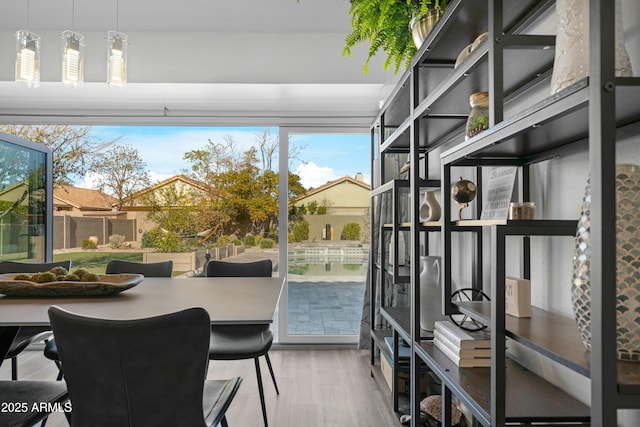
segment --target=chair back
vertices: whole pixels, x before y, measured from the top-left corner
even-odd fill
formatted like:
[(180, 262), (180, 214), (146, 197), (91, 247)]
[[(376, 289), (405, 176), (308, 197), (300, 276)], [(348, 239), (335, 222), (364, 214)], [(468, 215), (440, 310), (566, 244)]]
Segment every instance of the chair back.
[(172, 275), (173, 261), (171, 260), (149, 263), (120, 260), (111, 260), (106, 267), (106, 274), (117, 274), (126, 273), (141, 274), (146, 277), (171, 277)]
[(51, 269), (55, 267), (64, 267), (68, 271), (71, 266), (71, 260), (60, 261), (47, 263), (16, 262), (18, 261), (0, 261), (0, 274), (11, 273), (33, 273), (49, 271)]
[(260, 260), (251, 262), (241, 262), (209, 261), (205, 267), (207, 277), (272, 277), (272, 261), (269, 259)]
[(207, 369), (210, 334), (210, 318), (205, 309), (191, 308), (178, 312), (150, 318), (131, 320), (107, 320), (81, 316), (54, 306), (49, 309), (49, 316), (59, 352), (72, 405), (70, 426), (112, 427), (117, 426), (205, 426), (203, 411), (203, 388)]

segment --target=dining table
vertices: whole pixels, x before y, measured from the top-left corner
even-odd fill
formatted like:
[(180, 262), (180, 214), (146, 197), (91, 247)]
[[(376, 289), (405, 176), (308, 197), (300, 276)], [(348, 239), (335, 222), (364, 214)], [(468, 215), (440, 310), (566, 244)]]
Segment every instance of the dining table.
[(48, 308), (54, 305), (80, 315), (117, 320), (127, 320), (145, 318), (166, 314), (194, 307), (203, 307), (209, 314), (212, 325), (233, 324), (267, 324), (272, 323), (286, 278), (272, 277), (204, 277), (152, 278), (144, 278), (138, 285), (119, 293), (106, 296), (75, 296), (13, 297), (0, 294), (0, 346), (1, 364), (21, 326), (49, 326)]

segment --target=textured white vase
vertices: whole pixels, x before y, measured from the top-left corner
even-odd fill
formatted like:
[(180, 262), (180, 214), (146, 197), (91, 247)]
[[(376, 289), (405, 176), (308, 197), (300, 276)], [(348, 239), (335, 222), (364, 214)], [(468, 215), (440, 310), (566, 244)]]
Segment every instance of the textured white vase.
[[(616, 263), (617, 352), (619, 360), (640, 361), (640, 165), (618, 164), (616, 168)], [(575, 242), (571, 295), (574, 313), (583, 342), (587, 349), (591, 350), (591, 317), (590, 270), (591, 250), (590, 227), (590, 213), (591, 195), (589, 182), (587, 182)]]
[[(556, 0), (556, 7), (557, 16), (555, 57), (551, 85), (552, 94), (588, 76), (589, 70), (589, 0)], [(624, 42), (621, 0), (615, 0), (616, 13), (615, 18), (616, 25), (615, 32), (615, 62), (616, 76), (632, 76), (632, 66)]]
[(424, 198), (420, 205), (419, 216), (420, 222), (433, 221), (439, 221), (441, 214), (441, 209), (439, 204), (435, 196), (435, 190), (425, 192)]
[(438, 256), (420, 256), (420, 328), (429, 332), (434, 330), (434, 322), (437, 320), (445, 320), (446, 316), (442, 315), (442, 302), (440, 272), (440, 266), (441, 258)]

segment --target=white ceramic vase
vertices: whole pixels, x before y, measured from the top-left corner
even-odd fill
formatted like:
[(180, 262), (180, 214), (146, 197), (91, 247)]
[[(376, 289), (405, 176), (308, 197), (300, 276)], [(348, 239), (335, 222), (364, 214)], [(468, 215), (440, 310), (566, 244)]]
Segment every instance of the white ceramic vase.
[[(620, 164), (616, 166), (616, 252), (617, 332), (617, 352), (619, 360), (640, 361), (640, 268), (637, 263), (640, 258), (640, 165)], [(590, 276), (591, 245), (590, 236), (590, 212), (591, 196), (589, 180), (586, 186), (575, 241), (571, 295), (574, 313), (583, 342), (587, 349), (591, 351), (591, 309)]]
[[(589, 0), (556, 0), (557, 19), (556, 30), (556, 41), (554, 67), (551, 82), (551, 93), (553, 94), (588, 76), (589, 70)], [(622, 19), (622, 9), (621, 0), (615, 0), (616, 16), (615, 59), (616, 76), (632, 76), (632, 66), (624, 42)]]
[(447, 318), (442, 315), (442, 303), (440, 267), (441, 258), (438, 256), (420, 256), (420, 328), (429, 332), (434, 330), (434, 322), (437, 320), (444, 320)]
[(439, 221), (441, 214), (441, 209), (439, 204), (435, 196), (436, 190), (425, 192), (424, 198), (420, 205), (419, 216), (420, 222), (433, 221)]

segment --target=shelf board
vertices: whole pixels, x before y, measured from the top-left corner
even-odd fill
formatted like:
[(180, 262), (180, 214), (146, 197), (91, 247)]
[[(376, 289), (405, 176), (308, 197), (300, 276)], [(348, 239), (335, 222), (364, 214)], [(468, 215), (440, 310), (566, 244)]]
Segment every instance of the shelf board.
[(390, 323), (392, 328), (394, 328), (404, 340), (411, 343), (410, 314), (410, 307), (381, 307), (381, 315)]
[[(587, 422), (590, 418), (590, 408), (550, 383), (509, 359), (506, 360), (506, 416), (508, 422)], [(416, 349), (416, 353), (471, 411), (480, 422), (486, 425), (491, 425), (490, 414), (491, 368), (460, 368), (430, 342), (422, 342)]]
[(453, 230), (459, 229), (464, 230), (483, 227), (494, 226), (505, 227), (504, 231), (506, 235), (529, 235), (552, 236), (574, 236), (577, 228), (577, 220), (462, 220), (454, 222)]
[(371, 197), (380, 195), (381, 194), (392, 191), (399, 188), (409, 188), (410, 184), (407, 179), (392, 179), (371, 190), (370, 195)]
[[(474, 159), (493, 158), (523, 158), (532, 161), (548, 157), (547, 153), (578, 141), (583, 141), (586, 148), (589, 124), (588, 113), (589, 79), (585, 78), (571, 86), (547, 98), (525, 111), (488, 129), (474, 137), (443, 153), (441, 157), (445, 164), (455, 164), (459, 161), (468, 162)], [(616, 121), (620, 129), (640, 121), (640, 104), (636, 101), (640, 96), (640, 78), (635, 77), (616, 78)]]
[(440, 221), (425, 221), (420, 223), (420, 226), (428, 230), (429, 231), (439, 231), (443, 224), (443, 221), (439, 220)]
[[(379, 150), (383, 152), (395, 149), (407, 148), (408, 149), (410, 141), (410, 133), (409, 131), (411, 123), (411, 116), (409, 112), (407, 112), (407, 115), (403, 122), (399, 124), (392, 134), (383, 140)], [(409, 102), (407, 99), (407, 105)]]
[[(397, 330), (401, 337), (407, 342), (411, 342), (410, 315), (410, 307), (381, 307), (381, 315), (390, 323), (393, 328)], [(421, 340), (428, 340), (433, 338), (432, 332), (421, 330)]]
[[(590, 353), (583, 345), (578, 328), (574, 319), (532, 306), (532, 318), (517, 318), (506, 314), (506, 336), (538, 352), (584, 376), (590, 377)], [(640, 394), (640, 364), (632, 362), (626, 362), (618, 361), (618, 380), (621, 393)], [(491, 321), (491, 302), (455, 302), (454, 305), (463, 313), (477, 320), (489, 325)]]

